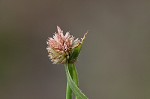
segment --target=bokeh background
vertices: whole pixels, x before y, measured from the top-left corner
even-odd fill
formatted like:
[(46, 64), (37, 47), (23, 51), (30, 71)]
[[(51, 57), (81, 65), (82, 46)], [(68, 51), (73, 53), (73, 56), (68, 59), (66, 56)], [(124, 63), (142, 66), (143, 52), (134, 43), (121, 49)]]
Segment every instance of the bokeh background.
[(0, 99), (65, 99), (66, 77), (63, 65), (53, 65), (47, 56), (46, 43), (47, 38), (53, 35), (56, 30), (57, 25), (61, 27), (65, 32), (70, 31), (75, 36), (80, 38), (88, 29), (89, 33), (85, 42), (77, 64), (78, 72), (79, 70), (80, 87), (87, 96), (91, 99), (150, 99), (150, 0), (76, 0), (0, 0)]

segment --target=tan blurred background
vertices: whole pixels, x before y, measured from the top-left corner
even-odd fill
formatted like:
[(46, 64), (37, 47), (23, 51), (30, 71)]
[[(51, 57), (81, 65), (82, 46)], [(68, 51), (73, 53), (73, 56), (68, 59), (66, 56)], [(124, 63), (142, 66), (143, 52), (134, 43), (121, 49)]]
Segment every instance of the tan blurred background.
[(66, 76), (65, 75), (64, 67), (60, 65), (53, 65), (47, 57), (46, 44), (47, 38), (53, 34), (56, 30), (57, 25), (61, 27), (65, 31), (70, 31), (75, 37), (82, 37), (84, 33), (88, 30), (89, 32), (77, 64), (80, 80), (80, 86), (84, 93), (91, 99), (150, 99), (150, 0), (76, 0), (0, 0), (0, 99), (65, 99)]

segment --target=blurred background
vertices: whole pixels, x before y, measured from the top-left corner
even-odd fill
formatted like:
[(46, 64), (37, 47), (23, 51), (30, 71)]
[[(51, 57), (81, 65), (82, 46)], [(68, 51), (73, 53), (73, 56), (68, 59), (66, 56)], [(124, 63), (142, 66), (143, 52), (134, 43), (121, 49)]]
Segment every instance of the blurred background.
[(47, 47), (46, 42), (49, 36), (50, 38), (56, 30), (56, 25), (60, 26), (65, 32), (69, 31), (76, 37), (81, 38), (88, 29), (89, 33), (86, 39), (77, 64), (80, 81), (80, 87), (87, 96), (91, 99), (150, 99), (150, 0), (84, 0), (0, 0), (0, 99), (65, 99), (66, 77), (63, 65), (53, 65), (48, 58), (48, 54), (46, 48)]

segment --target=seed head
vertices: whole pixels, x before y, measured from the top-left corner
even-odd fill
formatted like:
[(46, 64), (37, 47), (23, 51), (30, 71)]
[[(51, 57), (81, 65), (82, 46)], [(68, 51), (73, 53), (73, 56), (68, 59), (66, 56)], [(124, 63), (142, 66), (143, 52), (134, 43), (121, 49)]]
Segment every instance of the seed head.
[(53, 38), (52, 37), (48, 38), (47, 45), (49, 46), (47, 47), (48, 55), (49, 57), (54, 64), (63, 64), (67, 63), (68, 60), (73, 50), (80, 45), (81, 45), (85, 37), (85, 34), (83, 38), (82, 37), (80, 41), (77, 37), (77, 39), (75, 39), (72, 34), (71, 36), (69, 32), (65, 32), (67, 33), (64, 35), (62, 29), (61, 31), (60, 27), (57, 26), (57, 29), (58, 33), (54, 33)]

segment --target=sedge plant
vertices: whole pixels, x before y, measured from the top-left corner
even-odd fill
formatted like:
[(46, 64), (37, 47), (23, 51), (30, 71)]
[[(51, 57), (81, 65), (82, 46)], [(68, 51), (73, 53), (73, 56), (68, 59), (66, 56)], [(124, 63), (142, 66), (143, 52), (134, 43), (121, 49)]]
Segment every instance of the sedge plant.
[(79, 88), (79, 84), (78, 73), (76, 68), (75, 63), (78, 57), (87, 33), (85, 33), (84, 37), (79, 40), (78, 38), (76, 39), (68, 32), (64, 35), (62, 30), (57, 25), (57, 33), (54, 33), (53, 37), (48, 38), (47, 45), (48, 45), (47, 49), (49, 58), (50, 58), (54, 65), (55, 64), (62, 64), (64, 65), (67, 78), (66, 96), (66, 99), (72, 99), (73, 97), (74, 94), (76, 98), (77, 99), (88, 99), (86, 95), (85, 96)]

